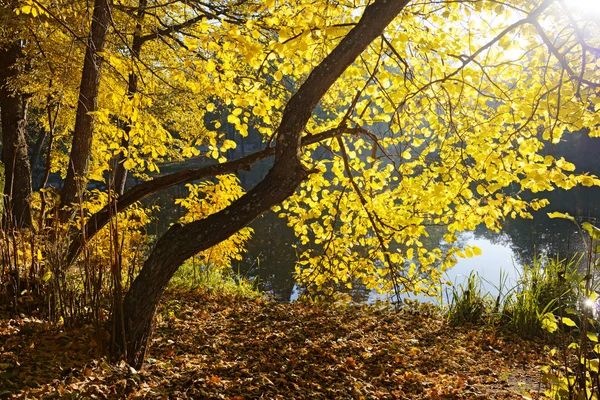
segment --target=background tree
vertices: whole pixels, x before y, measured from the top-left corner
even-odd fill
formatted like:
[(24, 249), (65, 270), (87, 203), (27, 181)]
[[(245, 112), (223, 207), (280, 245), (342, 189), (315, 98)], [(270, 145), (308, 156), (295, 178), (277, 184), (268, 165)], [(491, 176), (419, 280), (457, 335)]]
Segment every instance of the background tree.
[(20, 70), (24, 69), (27, 63), (23, 56), (22, 48), (24, 44), (19, 28), (11, 19), (12, 9), (11, 4), (2, 4), (0, 10), (0, 19), (3, 25), (2, 38), (6, 40), (0, 51), (0, 106), (2, 126), (2, 161), (5, 167), (4, 203), (11, 226), (27, 227), (31, 226), (31, 214), (30, 205), (32, 188), (31, 173), (26, 136), (26, 125), (28, 105), (28, 95), (22, 91), (15, 79)]

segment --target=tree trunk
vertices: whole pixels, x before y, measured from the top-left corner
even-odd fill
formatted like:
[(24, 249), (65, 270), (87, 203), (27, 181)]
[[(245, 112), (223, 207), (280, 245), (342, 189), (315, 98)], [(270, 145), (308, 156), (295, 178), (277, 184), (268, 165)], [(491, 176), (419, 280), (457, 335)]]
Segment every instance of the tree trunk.
[(292, 195), (295, 189), (309, 174), (300, 166), (288, 170), (287, 165), (283, 172), (286, 176), (277, 170), (272, 170), (265, 180), (259, 183), (256, 187), (226, 209), (197, 222), (183, 226), (176, 224), (159, 240), (139, 275), (134, 281), (124, 300), (123, 313), (125, 324), (125, 342), (120, 334), (116, 344), (126, 342), (127, 361), (136, 368), (140, 368), (143, 362), (150, 333), (151, 322), (157, 305), (170, 279), (182, 263), (200, 251), (211, 247), (230, 237), (268, 209)]
[[(118, 198), (116, 209), (106, 206), (91, 216), (82, 229), (73, 237), (67, 258), (67, 264), (71, 264), (79, 254), (85, 242), (91, 240), (110, 220), (115, 214), (123, 211), (136, 202), (141, 200), (150, 195), (177, 185), (210, 178), (227, 173), (234, 173), (242, 170), (249, 171), (254, 163), (269, 158), (275, 154), (275, 148), (268, 147), (260, 151), (238, 159), (219, 164), (213, 164), (202, 168), (182, 170), (174, 173), (157, 177), (151, 180), (140, 183), (131, 188)], [(345, 133), (357, 134), (368, 133), (366, 129), (341, 127), (331, 129), (321, 133), (303, 137), (302, 146), (318, 143)]]
[(33, 146), (30, 159), (30, 163), (32, 172), (33, 190), (40, 190), (43, 182), (43, 175), (44, 163), (42, 163), (42, 155), (49, 133), (45, 128), (41, 128), (38, 136)]
[(90, 33), (86, 50), (83, 68), (72, 144), (67, 174), (61, 193), (61, 209), (60, 218), (62, 222), (66, 222), (73, 214), (69, 209), (79, 200), (79, 194), (83, 188), (82, 180), (87, 177), (94, 127), (94, 116), (89, 113), (97, 111), (97, 104), (102, 64), (102, 59), (99, 53), (103, 51), (110, 24), (110, 0), (95, 0)]
[(383, 30), (404, 7), (409, 0), (377, 0), (365, 9), (364, 15), (359, 22), (327, 57), (313, 71), (287, 104), (283, 114), (275, 149), (275, 163), (265, 178), (254, 188), (223, 210), (198, 221), (183, 226), (175, 224), (159, 240), (125, 297), (123, 305), (123, 314), (115, 316), (117, 336), (114, 341), (118, 346), (123, 342), (125, 348), (116, 348), (114, 356), (124, 356), (133, 367), (138, 368), (142, 366), (151, 330), (152, 319), (159, 301), (169, 280), (184, 261), (198, 252), (209, 248), (228, 238), (271, 207), (291, 196), (299, 185), (310, 173), (303, 166), (300, 160), (302, 133), (320, 99), (337, 79), (356, 58)]
[(26, 139), (26, 133), (27, 103), (26, 96), (11, 87), (11, 81), (17, 74), (17, 62), (22, 55), (19, 41), (10, 44), (7, 48), (0, 50), (0, 102), (2, 126), (2, 141), (3, 145), (2, 158), (5, 168), (5, 209), (11, 213), (6, 215), (16, 227), (31, 227), (31, 216), (30, 203), (32, 188), (31, 168), (28, 156), (28, 147)]
[[(132, 70), (128, 77), (127, 96), (129, 100), (133, 99), (138, 90), (138, 77), (134, 69), (136, 63), (140, 56), (142, 45), (146, 42), (142, 40), (142, 23), (144, 18), (147, 5), (147, 0), (140, 0), (138, 6), (136, 27), (131, 48)], [(124, 193), (128, 172), (123, 163), (127, 160), (129, 154), (129, 150), (131, 127), (131, 122), (124, 127), (125, 136), (121, 139), (121, 146), (127, 150), (127, 157), (121, 153), (115, 157), (114, 176), (114, 190), (119, 196)]]

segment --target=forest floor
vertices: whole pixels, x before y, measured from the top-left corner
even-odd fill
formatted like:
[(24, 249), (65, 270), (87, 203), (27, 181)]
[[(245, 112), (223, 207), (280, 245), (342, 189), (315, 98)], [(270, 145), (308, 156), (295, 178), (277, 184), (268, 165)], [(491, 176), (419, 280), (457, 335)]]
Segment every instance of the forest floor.
[(506, 399), (539, 398), (542, 391), (540, 366), (548, 364), (542, 345), (504, 336), (489, 328), (475, 327), (452, 328), (433, 313), (395, 310), (366, 306), (327, 308), (297, 304), (279, 304), (266, 299), (244, 300), (187, 293), (169, 293), (162, 303), (146, 366), (138, 372), (124, 364), (112, 365), (97, 356), (100, 352), (99, 340), (91, 327), (74, 330), (63, 330), (34, 319), (0, 319), (0, 398), (100, 398), (291, 399)]

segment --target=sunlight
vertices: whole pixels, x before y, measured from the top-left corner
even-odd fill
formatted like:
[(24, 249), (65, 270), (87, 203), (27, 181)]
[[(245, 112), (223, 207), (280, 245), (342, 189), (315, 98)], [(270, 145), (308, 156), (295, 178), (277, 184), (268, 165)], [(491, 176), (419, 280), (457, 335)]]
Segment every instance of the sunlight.
[(594, 307), (596, 303), (592, 300), (588, 298), (588, 299), (585, 300), (584, 305), (589, 308), (594, 308)]
[(567, 0), (566, 2), (567, 6), (583, 13), (589, 16), (596, 17), (600, 16), (600, 1), (596, 0)]

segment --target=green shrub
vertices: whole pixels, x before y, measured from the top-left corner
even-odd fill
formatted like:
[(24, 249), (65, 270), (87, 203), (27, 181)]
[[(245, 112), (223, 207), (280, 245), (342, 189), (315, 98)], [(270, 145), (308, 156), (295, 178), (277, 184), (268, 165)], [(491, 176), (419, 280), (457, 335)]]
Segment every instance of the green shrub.
[[(547, 397), (555, 399), (600, 399), (600, 346), (599, 342), (600, 322), (598, 312), (600, 304), (599, 294), (600, 288), (597, 279), (600, 269), (600, 228), (588, 222), (579, 225), (575, 219), (567, 214), (554, 213), (557, 217), (569, 219), (576, 224), (587, 247), (587, 258), (583, 264), (585, 272), (579, 275), (573, 267), (574, 272), (567, 270), (565, 274), (566, 280), (571, 283), (571, 289), (565, 305), (569, 308), (560, 309), (553, 321), (545, 326), (548, 331), (558, 336), (558, 348), (550, 350), (551, 359), (550, 365), (542, 367), (544, 381), (549, 385), (549, 389), (544, 393)], [(576, 264), (581, 262), (581, 257)]]
[(203, 290), (211, 294), (228, 295), (237, 296), (247, 298), (255, 298), (262, 295), (258, 289), (256, 280), (234, 273), (230, 270), (224, 270), (213, 268), (208, 268), (198, 263), (188, 261), (181, 266), (170, 281), (169, 288), (176, 290)]
[(507, 298), (503, 307), (502, 316), (503, 326), (522, 337), (529, 338), (544, 336), (543, 322), (544, 316), (549, 313), (557, 313), (560, 307), (564, 309), (566, 304), (572, 304), (575, 300), (575, 288), (580, 277), (577, 271), (578, 262), (574, 259), (569, 261), (565, 260), (542, 258), (535, 258), (532, 265), (525, 265), (520, 275), (512, 296)]

